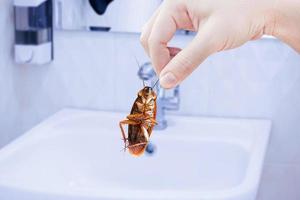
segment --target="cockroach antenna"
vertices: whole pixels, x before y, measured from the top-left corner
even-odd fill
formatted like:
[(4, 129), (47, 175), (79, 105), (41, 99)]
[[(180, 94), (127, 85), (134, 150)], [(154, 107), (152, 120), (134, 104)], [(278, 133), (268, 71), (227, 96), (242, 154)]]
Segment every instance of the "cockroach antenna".
[[(140, 70), (141, 68), (141, 67), (136, 56), (134, 56), (136, 62), (139, 68)], [(143, 78), (142, 82), (143, 80), (143, 87), (145, 87), (145, 82)]]
[(155, 83), (152, 88), (154, 88), (159, 81), (159, 77)]

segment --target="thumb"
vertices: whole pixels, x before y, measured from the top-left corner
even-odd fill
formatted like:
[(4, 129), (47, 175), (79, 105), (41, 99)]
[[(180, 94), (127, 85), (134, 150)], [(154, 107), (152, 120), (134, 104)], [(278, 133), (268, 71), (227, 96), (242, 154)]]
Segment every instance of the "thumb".
[(179, 52), (177, 54), (163, 69), (160, 74), (160, 83), (162, 87), (167, 88), (171, 88), (176, 86), (195, 70), (208, 56), (217, 51), (217, 45), (218, 47), (217, 41), (214, 36), (216, 32), (216, 25), (212, 23), (208, 24), (204, 24), (198, 32), (194, 39), (190, 42), (188, 46)]

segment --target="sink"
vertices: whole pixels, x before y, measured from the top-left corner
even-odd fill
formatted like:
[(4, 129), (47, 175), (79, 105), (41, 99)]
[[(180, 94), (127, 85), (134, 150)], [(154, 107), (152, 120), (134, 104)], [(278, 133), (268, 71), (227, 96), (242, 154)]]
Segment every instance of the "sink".
[(118, 124), (127, 114), (121, 113), (69, 109), (65, 109), (57, 113), (0, 150), (0, 200), (100, 200), (104, 199), (115, 200), (171, 199), (228, 200), (254, 200), (256, 195), (270, 133), (271, 122), (267, 120), (244, 119), (207, 118), (179, 116), (168, 116), (169, 127), (163, 131), (154, 131), (151, 137), (151, 146), (155, 147), (153, 153), (149, 153), (137, 158), (122, 150), (124, 146)]

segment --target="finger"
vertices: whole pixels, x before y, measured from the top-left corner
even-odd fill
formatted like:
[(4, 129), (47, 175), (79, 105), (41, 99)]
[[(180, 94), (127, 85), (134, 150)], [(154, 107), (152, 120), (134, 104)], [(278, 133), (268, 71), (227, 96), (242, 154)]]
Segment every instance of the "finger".
[(198, 32), (196, 36), (188, 46), (177, 54), (165, 67), (161, 72), (160, 77), (160, 83), (162, 87), (167, 88), (171, 88), (177, 85), (183, 80), (201, 63), (211, 54), (217, 51), (217, 50), (221, 40), (217, 37), (223, 34), (213, 34), (219, 31), (217, 23), (211, 23), (207, 22)]
[(176, 24), (170, 10), (163, 9), (159, 14), (156, 19), (156, 20), (153, 25), (151, 33), (148, 40), (148, 44), (149, 52), (152, 62), (153, 65), (157, 73), (159, 74), (163, 67), (169, 62), (171, 57), (170, 54), (169, 50), (167, 47), (167, 43), (171, 40), (177, 29)]
[(143, 25), (142, 32), (140, 37), (140, 41), (143, 47), (148, 55), (149, 56), (148, 40), (149, 38), (150, 32), (151, 34), (152, 27), (156, 19), (156, 18), (160, 12), (160, 5), (158, 8), (148, 21), (144, 26)]

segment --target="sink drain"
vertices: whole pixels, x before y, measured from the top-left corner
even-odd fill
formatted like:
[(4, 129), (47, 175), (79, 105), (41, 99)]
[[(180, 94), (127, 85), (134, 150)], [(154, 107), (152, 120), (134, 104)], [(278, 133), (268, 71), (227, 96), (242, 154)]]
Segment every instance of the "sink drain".
[(156, 146), (154, 144), (150, 143), (149, 143), (146, 148), (146, 153), (149, 155), (153, 155), (156, 151)]

